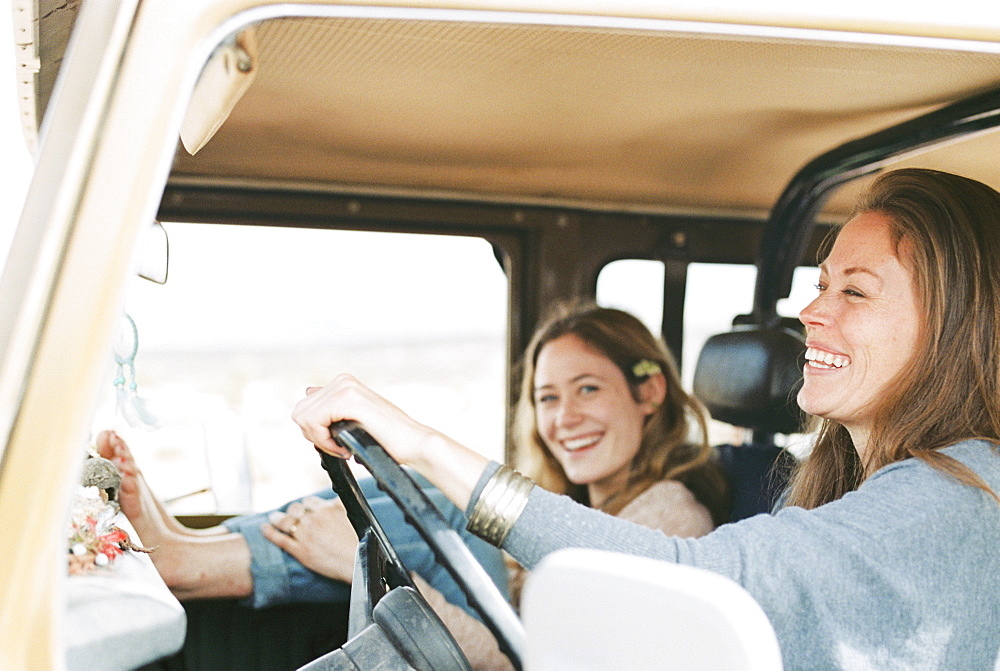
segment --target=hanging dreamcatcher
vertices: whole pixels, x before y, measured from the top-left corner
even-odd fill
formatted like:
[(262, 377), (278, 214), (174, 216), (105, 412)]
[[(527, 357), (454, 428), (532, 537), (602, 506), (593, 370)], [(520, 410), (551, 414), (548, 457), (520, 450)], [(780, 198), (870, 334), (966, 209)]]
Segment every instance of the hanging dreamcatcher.
[(117, 373), (115, 378), (117, 415), (123, 417), (130, 427), (153, 429), (158, 427), (158, 421), (148, 409), (144, 401), (137, 393), (135, 359), (138, 349), (138, 332), (134, 321), (127, 313), (120, 318), (113, 349), (114, 357), (117, 367)]

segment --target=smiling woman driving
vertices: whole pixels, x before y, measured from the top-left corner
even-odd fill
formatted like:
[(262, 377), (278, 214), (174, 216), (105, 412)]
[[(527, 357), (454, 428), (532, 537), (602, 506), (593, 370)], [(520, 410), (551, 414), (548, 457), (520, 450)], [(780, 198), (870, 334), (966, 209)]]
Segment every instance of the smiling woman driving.
[(1000, 406), (1000, 264), (1000, 194), (981, 183), (946, 173), (908, 168), (879, 176), (838, 235), (822, 267), (819, 296), (801, 313), (809, 350), (799, 404), (819, 422), (814, 449), (794, 478), (783, 509), (722, 527), (699, 539), (673, 537), (614, 518), (552, 493), (417, 422), (347, 374), (300, 400), (293, 415), (308, 440), (331, 454), (347, 456), (330, 437), (329, 424), (344, 418), (358, 421), (401, 462), (421, 471), (470, 516), (470, 528), (490, 530), (485, 535), (530, 569), (546, 554), (565, 547), (587, 547), (628, 552), (703, 567), (735, 579), (757, 599), (775, 626), (787, 669), (843, 668), (988, 669), (999, 663), (1000, 606), (995, 587), (1000, 568)]
[[(559, 305), (536, 331), (525, 353), (521, 395), (515, 418), (516, 465), (552, 491), (667, 535), (701, 537), (726, 520), (730, 505), (725, 478), (708, 443), (705, 411), (699, 402), (684, 390), (672, 355), (638, 318), (624, 311), (587, 304)], [(291, 602), (348, 601), (358, 537), (339, 498), (306, 497), (277, 511), (227, 519), (225, 527), (195, 531), (182, 526), (159, 504), (141, 476), (124, 441), (108, 431), (98, 436), (99, 451), (119, 464), (123, 473), (121, 507), (144, 540), (158, 547), (151, 557), (169, 587), (183, 600), (226, 597), (248, 598), (255, 607)], [(488, 629), (461, 608), (471, 611), (459, 589), (397, 507), (371, 478), (360, 485), (382, 526), (423, 593), (454, 634), (474, 669), (511, 669)], [(507, 587), (507, 571), (494, 548), (470, 535), (476, 557), (500, 585)], [(424, 490), (445, 513), (448, 522), (462, 529), (466, 519), (430, 488)], [(513, 565), (509, 577), (515, 605), (525, 572)]]
[[(524, 354), (521, 391), (514, 422), (515, 463), (548, 490), (664, 534), (685, 537), (701, 537), (726, 520), (729, 502), (725, 478), (707, 442), (706, 415), (699, 402), (683, 389), (672, 355), (638, 318), (624, 311), (587, 304), (558, 306), (535, 333)], [(277, 519), (275, 532), (267, 536), (319, 574), (349, 581), (354, 562), (337, 557), (354, 532), (345, 526), (347, 517), (310, 514), (297, 521), (295, 538), (281, 536), (291, 522)], [(486, 628), (421, 584), (421, 589), (455, 636), (474, 669), (512, 669)], [(511, 566), (510, 590), (516, 605), (526, 573), (518, 566)], [(407, 549), (402, 550), (403, 560), (409, 562)]]

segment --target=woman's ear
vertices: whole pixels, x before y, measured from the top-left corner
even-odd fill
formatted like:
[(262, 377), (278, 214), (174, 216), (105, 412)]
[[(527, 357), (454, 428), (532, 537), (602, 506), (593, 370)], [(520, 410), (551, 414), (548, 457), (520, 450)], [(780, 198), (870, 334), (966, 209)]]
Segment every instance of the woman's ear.
[(653, 373), (644, 381), (639, 386), (639, 391), (641, 400), (641, 404), (646, 415), (653, 415), (659, 407), (665, 401), (666, 393), (666, 383), (665, 376), (661, 373)]

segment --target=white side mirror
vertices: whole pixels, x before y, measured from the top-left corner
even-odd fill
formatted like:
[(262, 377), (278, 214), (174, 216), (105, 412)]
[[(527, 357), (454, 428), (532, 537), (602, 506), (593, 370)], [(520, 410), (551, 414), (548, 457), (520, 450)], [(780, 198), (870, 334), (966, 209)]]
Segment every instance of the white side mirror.
[(609, 669), (628, 669), (632, 671), (661, 671), (668, 668), (689, 671), (782, 671), (782, 661), (777, 639), (767, 616), (746, 590), (729, 578), (701, 569), (635, 556), (594, 550), (572, 549), (549, 554), (528, 577), (521, 604), (521, 613), (527, 636), (525, 671), (593, 671)]

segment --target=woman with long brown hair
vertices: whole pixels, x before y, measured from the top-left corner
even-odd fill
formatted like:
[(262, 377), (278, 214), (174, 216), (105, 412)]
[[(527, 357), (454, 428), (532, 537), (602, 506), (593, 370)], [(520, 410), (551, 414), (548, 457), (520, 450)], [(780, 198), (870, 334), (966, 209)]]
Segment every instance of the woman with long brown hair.
[(293, 415), (309, 442), (335, 455), (346, 456), (330, 437), (329, 424), (342, 419), (356, 419), (399, 460), (423, 473), (469, 516), (469, 526), (531, 568), (550, 552), (571, 546), (629, 552), (699, 566), (735, 579), (757, 599), (775, 627), (786, 669), (993, 669), (1000, 656), (1000, 601), (997, 597), (1000, 551), (1000, 268), (1000, 193), (974, 180), (929, 170), (907, 169), (887, 173), (876, 179), (821, 264), (817, 298), (799, 314), (807, 332), (807, 353), (799, 406), (821, 422), (813, 451), (797, 474), (783, 509), (724, 526), (697, 540), (671, 537), (589, 509), (547, 491), (503, 466), (492, 464), (439, 433), (417, 423), (346, 374), (300, 401)]
[[(515, 467), (538, 484), (555, 493), (566, 494), (579, 502), (616, 516), (651, 486), (664, 482), (681, 482), (708, 511), (715, 525), (725, 522), (729, 510), (725, 482), (708, 443), (705, 411), (697, 400), (683, 389), (674, 359), (660, 340), (654, 337), (641, 321), (626, 311), (594, 306), (560, 306), (536, 332), (524, 355), (520, 397), (516, 408), (512, 435)], [(551, 382), (539, 379), (539, 360), (549, 345), (575, 342), (603, 357), (620, 371), (632, 400), (643, 404), (645, 394), (656, 394), (641, 424), (641, 435), (617, 452), (627, 467), (608, 492), (572, 475), (573, 462), (556, 436), (545, 436), (546, 425), (553, 420), (553, 407), (560, 401)], [(573, 366), (555, 366), (563, 377), (572, 378)], [(656, 392), (646, 389), (656, 384)], [(550, 378), (554, 373), (543, 371)]]

